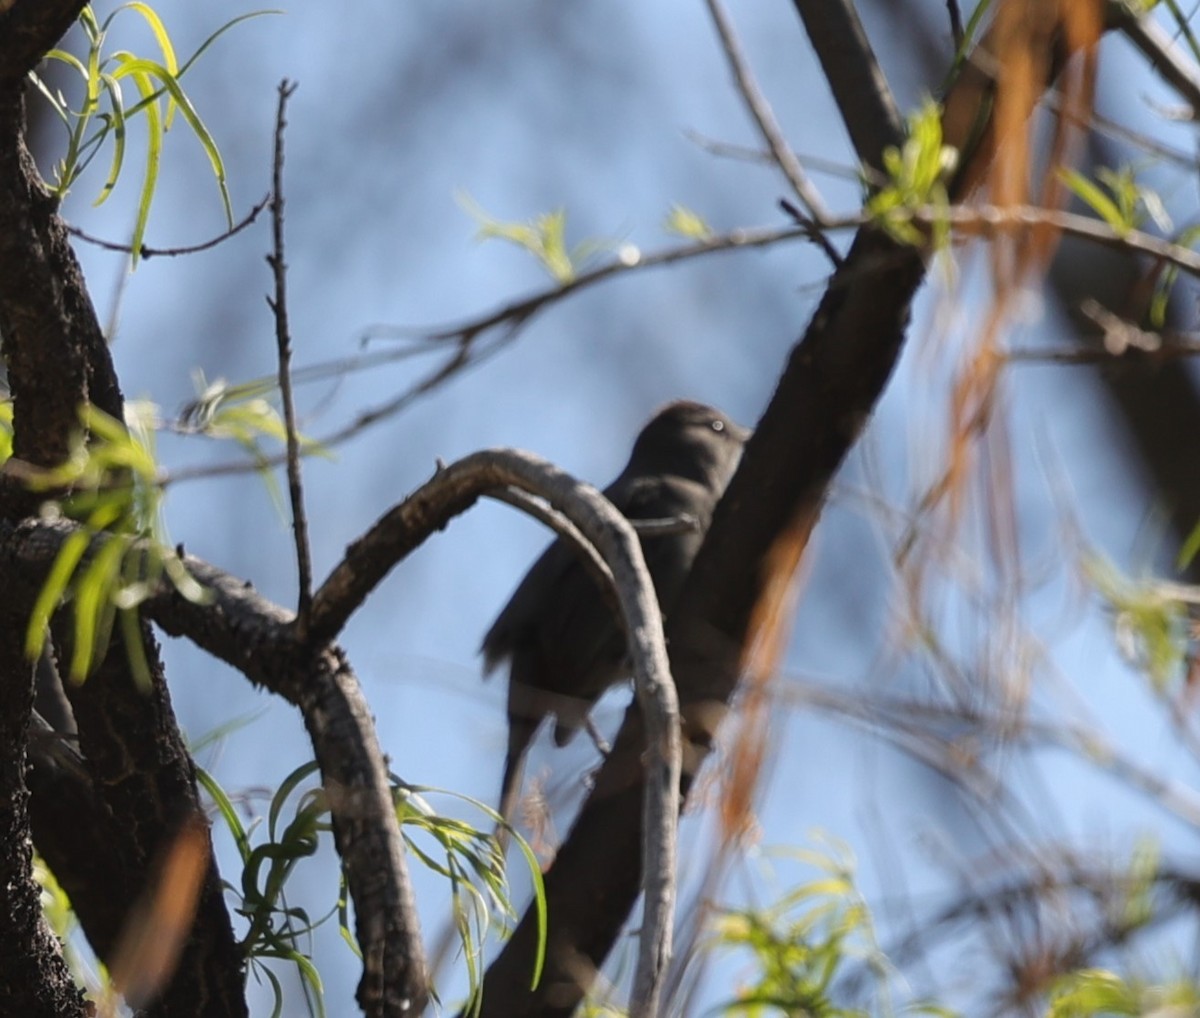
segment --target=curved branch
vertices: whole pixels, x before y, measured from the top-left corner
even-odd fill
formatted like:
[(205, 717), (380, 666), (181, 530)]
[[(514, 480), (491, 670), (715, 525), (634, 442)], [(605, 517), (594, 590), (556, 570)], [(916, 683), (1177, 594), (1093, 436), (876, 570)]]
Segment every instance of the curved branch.
[(316, 646), (334, 637), (354, 611), (390, 570), (429, 536), (490, 491), (511, 487), (541, 496), (563, 515), (601, 555), (611, 572), (621, 608), (646, 736), (636, 752), (648, 747), (643, 800), (645, 906), (636, 983), (640, 1014), (656, 1014), (661, 979), (670, 957), (675, 875), (675, 835), (681, 752), (678, 701), (670, 674), (659, 606), (635, 530), (600, 492), (541, 459), (519, 450), (502, 449), (476, 453), (440, 470), (423, 486), (391, 510), (348, 548), (345, 557), (314, 595), (306, 631), (297, 633), (300, 640)]
[(486, 492), (487, 497), (511, 506), (525, 513), (552, 530), (570, 545), (592, 577), (613, 616), (621, 618), (620, 604), (615, 595), (615, 581), (608, 565), (594, 547), (568, 518), (543, 500), (517, 488), (507, 487)]

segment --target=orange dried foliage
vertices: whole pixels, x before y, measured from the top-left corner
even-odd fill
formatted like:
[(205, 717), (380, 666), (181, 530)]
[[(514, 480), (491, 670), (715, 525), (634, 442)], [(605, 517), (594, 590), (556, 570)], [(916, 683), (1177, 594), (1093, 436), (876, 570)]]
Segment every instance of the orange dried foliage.
[(770, 689), (784, 652), (798, 594), (797, 570), (813, 526), (813, 513), (805, 512), (776, 542), (767, 557), (766, 574), (750, 626), (742, 668), (744, 676), (738, 729), (730, 750), (728, 767), (719, 806), (722, 841), (728, 844), (738, 841), (755, 829), (753, 802), (763, 771), (768, 745)]
[[(1058, 209), (1067, 198), (1058, 170), (1069, 161), (1074, 124), (1085, 123), (1092, 103), (1096, 73), (1096, 46), (1103, 28), (1102, 0), (997, 0), (994, 20), (965, 65), (944, 101), (943, 131), (946, 142), (960, 148), (962, 164), (954, 186), (954, 200), (965, 203), (979, 188), (986, 188), (988, 202), (1002, 208), (1029, 204)], [(1049, 224), (1024, 225), (1015, 223), (991, 231), (990, 253), (994, 298), (975, 345), (953, 382), (950, 405), (950, 448), (945, 470), (922, 502), (926, 510), (947, 501), (951, 531), (960, 519), (968, 482), (975, 476), (980, 442), (984, 442), (991, 475), (982, 479), (992, 555), (997, 564), (1016, 561), (1016, 524), (1012, 508), (1007, 436), (994, 430), (994, 411), (1004, 363), (998, 340), (1011, 308), (1029, 274), (1044, 269), (1060, 238)], [(1038, 187), (1034, 188), (1033, 114), (1042, 95), (1056, 80), (1064, 112), (1053, 124), (1049, 153), (1042, 165)]]
[(135, 1007), (144, 1006), (166, 986), (175, 970), (192, 925), (201, 889), (209, 863), (209, 844), (207, 827), (202, 818), (197, 817), (185, 823), (164, 857), (156, 879), (127, 919), (111, 970), (112, 978), (110, 995), (101, 1008), (105, 1014), (116, 1014), (115, 995), (119, 994)]

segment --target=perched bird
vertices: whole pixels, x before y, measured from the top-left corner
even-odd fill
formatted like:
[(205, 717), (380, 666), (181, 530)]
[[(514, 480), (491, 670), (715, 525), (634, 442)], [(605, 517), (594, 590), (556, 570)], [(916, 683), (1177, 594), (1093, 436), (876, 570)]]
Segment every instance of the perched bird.
[[(561, 537), (553, 542), (533, 565), (483, 639), (485, 677), (506, 659), (511, 661), (507, 704), (509, 733), (500, 804), (500, 814), (510, 820), (519, 794), (520, 774), (526, 750), (544, 717), (555, 715), (555, 743), (561, 747), (573, 737), (602, 693), (630, 676), (623, 630), (576, 552)], [(695, 524), (664, 534), (641, 537), (642, 550), (663, 612), (669, 615), (710, 523), (714, 508), (732, 476), (749, 432), (709, 405), (679, 400), (660, 409), (637, 436), (628, 464), (603, 493), (630, 520), (690, 518)]]

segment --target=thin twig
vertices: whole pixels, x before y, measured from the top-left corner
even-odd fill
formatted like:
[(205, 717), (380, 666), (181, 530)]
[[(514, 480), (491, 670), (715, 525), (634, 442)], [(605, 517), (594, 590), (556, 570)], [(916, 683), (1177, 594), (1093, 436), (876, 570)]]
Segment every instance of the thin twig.
[(1119, 0), (1107, 0), (1106, 15), (1149, 61), (1153, 70), (1189, 104), (1193, 118), (1200, 115), (1200, 72), (1193, 61), (1186, 57), (1161, 25), (1148, 16), (1138, 16), (1132, 12), (1129, 5)]
[(841, 264), (841, 256), (820, 229), (829, 215), (819, 193), (809, 180), (805, 171), (788, 144), (769, 104), (758, 87), (741, 47), (729, 15), (719, 0), (706, 1), (739, 92), (771, 153), (775, 162), (808, 212), (816, 227), (811, 234), (835, 267)]
[(1093, 110), (1082, 111), (1070, 109), (1057, 94), (1047, 94), (1042, 97), (1042, 104), (1057, 115), (1064, 117), (1069, 123), (1136, 147), (1141, 155), (1159, 158), (1192, 172), (1200, 168), (1200, 162), (1195, 154), (1181, 150), (1147, 134), (1123, 124), (1111, 117)]
[(946, 4), (949, 18), (952, 38), (956, 52), (961, 49), (965, 38), (965, 33), (962, 15), (958, 0), (946, 0)]
[[(683, 132), (685, 138), (704, 151), (721, 158), (726, 158), (751, 163), (775, 166), (775, 161), (770, 153), (756, 148), (722, 141), (705, 135), (689, 128)], [(810, 172), (825, 174), (840, 179), (860, 182), (863, 178), (864, 170), (847, 162), (841, 162), (793, 150), (794, 157)], [(886, 182), (881, 176), (875, 183), (882, 184)]]
[[(452, 343), (455, 348), (435, 370), (396, 397), (360, 413), (352, 422), (318, 440), (317, 447), (330, 448), (354, 437), (368, 427), (403, 410), (416, 399), (433, 390), (467, 366), (473, 366), (511, 342), (536, 315), (579, 291), (624, 274), (672, 264), (723, 251), (767, 247), (782, 242), (811, 238), (811, 225), (742, 229), (649, 254), (621, 257), (580, 275), (565, 284), (556, 285), (465, 322), (430, 333), (424, 338), (431, 344)], [(1006, 230), (1045, 226), (1105, 246), (1148, 254), (1200, 279), (1200, 253), (1139, 230), (1118, 231), (1100, 219), (1066, 211), (1029, 206), (977, 205), (896, 210), (890, 215), (893, 220), (927, 227), (948, 225), (964, 236), (987, 235)], [(228, 462), (176, 471), (159, 479), (163, 485), (194, 479), (254, 472), (286, 462), (282, 455), (261, 460)], [(827, 218), (825, 228), (830, 231), (860, 228), (873, 222), (871, 215), (862, 212)], [(501, 335), (480, 350), (478, 345), (482, 336), (501, 328)]]
[(1187, 340), (1175, 342), (1167, 342), (1151, 352), (1130, 347), (1120, 351), (1116, 351), (1101, 347), (1090, 348), (1056, 348), (1012, 347), (1001, 352), (1005, 362), (1015, 365), (1090, 366), (1102, 364), (1109, 368), (1118, 369), (1125, 366), (1141, 366), (1200, 356), (1200, 341)]
[[(428, 393), (467, 366), (474, 366), (512, 341), (535, 315), (582, 290), (625, 273), (664, 266), (718, 252), (764, 247), (785, 241), (810, 238), (810, 227), (787, 226), (780, 228), (741, 229), (650, 254), (629, 253), (563, 284), (553, 286), (469, 321), (428, 333), (424, 338), (429, 344), (453, 344), (454, 350), (435, 370), (396, 397), (360, 413), (349, 424), (317, 440), (318, 448), (330, 448), (349, 440), (368, 427), (399, 412), (420, 396)], [(180, 470), (159, 477), (159, 483), (165, 485), (182, 481), (255, 472), (284, 463), (283, 455), (247, 461), (243, 460)], [(490, 345), (478, 350), (479, 338), (497, 329), (504, 330)]]
[[(970, 787), (963, 772), (961, 747), (967, 737), (1003, 734), (1008, 745), (1034, 749), (1048, 745), (1069, 752), (1120, 782), (1146, 795), (1152, 803), (1191, 827), (1200, 829), (1200, 794), (1185, 783), (1151, 769), (1110, 741), (1103, 733), (1080, 724), (1043, 722), (1011, 710), (972, 710), (896, 697), (850, 695), (812, 683), (795, 681), (778, 692), (780, 700), (831, 712), (891, 739), (908, 753), (950, 775), (964, 788)], [(939, 722), (944, 729), (949, 722), (958, 727), (951, 738), (941, 733)], [(973, 779), (984, 776), (978, 760)], [(987, 774), (986, 781), (995, 781), (994, 775)]]
[[(961, 234), (989, 236), (999, 231), (1048, 225), (1064, 234), (1092, 241), (1103, 246), (1136, 251), (1162, 260), (1193, 276), (1200, 277), (1200, 254), (1189, 248), (1135, 229), (1118, 230), (1102, 220), (1069, 211), (1022, 205), (1012, 206), (979, 205), (975, 206), (955, 206), (948, 209), (924, 208), (913, 210), (907, 218), (914, 224), (931, 226), (945, 224), (958, 228)], [(845, 220), (831, 220), (829, 229), (838, 229), (852, 224)]]
[[(253, 223), (271, 200), (271, 196), (267, 195), (252, 207), (249, 213), (238, 223), (215, 237), (196, 245), (168, 248), (153, 248), (143, 244), (136, 253), (140, 259), (145, 260), (158, 256), (167, 257), (175, 257), (202, 252), (213, 248), (237, 234)], [(68, 232), (73, 236), (85, 242), (109, 251), (125, 253), (134, 253), (131, 246), (96, 237), (73, 225), (67, 225)]]
[(312, 595), (312, 569), (300, 467), (300, 444), (297, 430), (290, 371), (291, 349), (286, 297), (286, 266), (284, 252), (284, 199), (283, 194), (284, 134), (286, 126), (286, 105), (297, 86), (284, 79), (278, 87), (278, 101), (273, 164), (273, 191), (270, 204), (273, 230), (273, 253), (266, 258), (274, 274), (275, 296), (267, 300), (275, 316), (278, 357), (278, 375), (286, 432), (286, 465), (297, 559), (299, 591), (298, 606), (298, 626), (302, 631), (311, 607)]

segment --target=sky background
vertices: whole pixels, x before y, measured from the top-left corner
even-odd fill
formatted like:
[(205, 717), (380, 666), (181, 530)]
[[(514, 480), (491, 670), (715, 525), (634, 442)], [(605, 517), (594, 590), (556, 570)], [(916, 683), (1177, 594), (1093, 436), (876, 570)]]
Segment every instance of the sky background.
[[(234, 27), (183, 80), (224, 155), (237, 218), (268, 192), (277, 83), (298, 82), (288, 113), (286, 184), (290, 312), (296, 366), (357, 355), (371, 325), (439, 328), (483, 314), (549, 283), (529, 255), (495, 241), (480, 243), (461, 194), (504, 221), (566, 209), (569, 238), (658, 249), (677, 243), (661, 226), (672, 203), (695, 209), (719, 232), (743, 226), (783, 226), (784, 181), (768, 167), (713, 155), (691, 136), (758, 147), (702, 2), (359, 2), (351, 8), (305, 3)], [(304, 469), (315, 575), (324, 578), (356, 535), (431, 475), (435, 463), (493, 445), (527, 448), (600, 485), (619, 472), (640, 424), (667, 399), (700, 398), (753, 426), (820, 295), (827, 268), (818, 251), (794, 243), (627, 275), (545, 311), (505, 350)], [(1194, 785), (1198, 775), (1142, 681), (1117, 655), (1109, 615), (1081, 590), (1063, 528), (1064, 498), (1091, 546), (1135, 574), (1173, 553), (1111, 409), (1087, 368), (1025, 365), (1009, 371), (1001, 402), (1010, 437), (1025, 580), (1018, 607), (1038, 642), (1022, 673), (1039, 711), (1102, 725), (1116, 743), (1169, 779)], [(783, 680), (861, 695), (930, 693), (937, 683), (899, 644), (898, 579), (891, 561), (906, 518), (946, 460), (948, 380), (987, 310), (986, 259), (964, 252), (955, 271), (934, 271), (918, 302), (908, 350), (877, 413), (838, 479), (807, 559)], [(484, 501), (405, 561), (352, 620), (342, 641), (372, 703), (393, 768), (408, 781), (495, 802), (505, 744), (503, 681), (479, 682), (478, 641), (548, 536), (512, 509)], [(993, 833), (936, 772), (826, 713), (802, 707), (773, 711), (771, 767), (761, 793), (759, 850), (746, 851), (721, 900), (770, 900), (802, 871), (767, 862), (767, 847), (807, 844), (817, 828), (849, 844), (885, 943), (917, 911), (981, 875), (972, 860)], [(174, 413), (194, 395), (193, 371), (238, 382), (275, 371), (267, 217), (202, 255), (145, 260), (131, 276), (125, 259), (84, 244), (78, 248), (101, 319), (113, 323), (113, 350), (125, 393)], [(242, 676), (175, 640), (164, 644), (175, 707), (191, 739), (251, 714), (254, 719), (199, 757), (227, 789), (268, 788), (312, 756), (295, 710), (251, 689)], [(730, 5), (747, 56), (795, 151), (832, 162), (844, 172), (813, 174), (833, 211), (856, 211), (860, 193), (843, 127), (792, 5), (780, 2)], [(1193, 851), (1195, 832), (1065, 752), (994, 759), (993, 764), (1033, 806), (1032, 830), (1121, 859), (1148, 833), (1172, 850)], [(291, 535), (261, 480), (247, 474), (172, 486), (165, 510), (171, 538), (289, 606), (297, 595)], [(911, 110), (932, 90), (952, 51), (943, 0), (859, 5), (901, 108)], [(169, 138), (146, 243), (157, 248), (198, 243), (224, 229), (218, 194), (201, 149), (179, 120)], [(1186, 151), (1195, 140), (1159, 111), (1173, 102), (1120, 39), (1103, 43), (1099, 108)], [(318, 438), (401, 391), (434, 363), (418, 358), (300, 389), (303, 431)], [(966, 591), (988, 588), (973, 567), (938, 570), (933, 611), (954, 654), (973, 662), (1007, 638)], [(114, 199), (92, 208), (103, 174), (98, 165), (66, 201), (65, 216), (91, 233), (120, 241), (131, 232), (139, 168), (135, 149)], [(226, 0), (200, 5), (165, 0), (156, 7), (183, 57), (247, 6)], [(1024, 346), (1060, 343), (1067, 332), (1058, 311), (1033, 289), (1021, 302), (1005, 340)], [(331, 1014), (351, 1000), (358, 965), (328, 929), (317, 938)], [(232, 445), (163, 436), (158, 451), (168, 470), (238, 458)], [(328, 852), (305, 870), (294, 896), (317, 914), (334, 902), (336, 878)], [(575, 788), (593, 756), (584, 744), (556, 753), (542, 743), (529, 762)], [(428, 940), (447, 917), (446, 883), (412, 867)], [(128, 11), (114, 24), (112, 46), (149, 54), (152, 40)], [(1170, 207), (1195, 207), (1182, 175), (1146, 167)], [(717, 1001), (741, 969), (718, 968), (701, 999)], [(964, 560), (978, 548), (979, 518), (964, 522)], [(602, 727), (619, 721), (619, 694), (600, 709)], [(47, 173), (57, 136), (40, 139)], [(449, 812), (471, 815), (447, 797), (433, 800)], [(236, 874), (224, 839), (225, 878)]]

